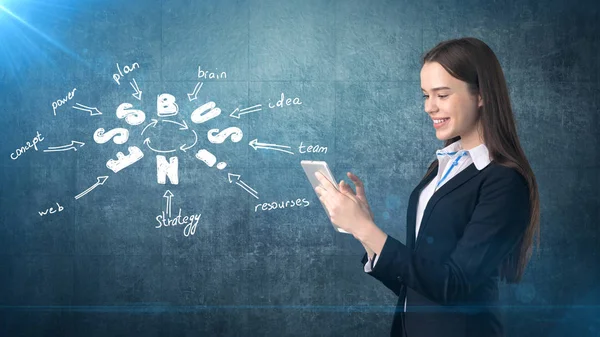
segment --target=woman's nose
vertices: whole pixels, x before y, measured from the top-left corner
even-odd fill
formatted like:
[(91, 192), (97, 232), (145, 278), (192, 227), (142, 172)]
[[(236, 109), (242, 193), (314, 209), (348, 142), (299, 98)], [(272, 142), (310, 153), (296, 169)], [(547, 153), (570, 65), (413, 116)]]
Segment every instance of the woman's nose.
[(425, 108), (425, 112), (430, 113), (435, 112), (437, 109), (437, 105), (432, 101), (434, 100), (429, 99), (427, 100), (425, 100), (424, 106)]

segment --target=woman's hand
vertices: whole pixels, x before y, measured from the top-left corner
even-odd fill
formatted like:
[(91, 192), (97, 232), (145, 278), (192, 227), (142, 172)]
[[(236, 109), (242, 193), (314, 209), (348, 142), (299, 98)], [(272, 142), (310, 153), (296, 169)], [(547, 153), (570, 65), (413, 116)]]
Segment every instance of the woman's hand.
[(357, 188), (356, 194), (353, 192), (351, 187), (342, 180), (339, 184), (339, 192), (335, 187), (326, 177), (317, 171), (316, 176), (322, 185), (314, 189), (320, 200), (326, 207), (330, 216), (330, 220), (337, 226), (352, 234), (358, 239), (360, 233), (368, 230), (369, 226), (373, 226), (373, 216), (365, 196), (364, 190), (364, 186), (358, 177), (348, 172), (348, 177), (354, 182)]
[(363, 182), (355, 175), (350, 172), (347, 172), (347, 176), (351, 179), (354, 184), (356, 188), (356, 194), (349, 185), (342, 180), (339, 185), (341, 190), (345, 192), (344, 193), (348, 194), (349, 193), (353, 195), (361, 202), (361, 206), (367, 209), (369, 213), (372, 221), (374, 220), (374, 216), (366, 198)]

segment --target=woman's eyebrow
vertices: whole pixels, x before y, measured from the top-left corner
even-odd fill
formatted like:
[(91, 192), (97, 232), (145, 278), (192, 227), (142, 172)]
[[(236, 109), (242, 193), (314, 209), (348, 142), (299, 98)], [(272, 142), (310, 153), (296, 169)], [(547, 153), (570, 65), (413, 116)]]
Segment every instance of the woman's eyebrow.
[[(448, 87), (435, 87), (437, 88), (432, 88), (431, 91), (435, 91), (434, 92), (439, 90), (448, 89), (452, 89)], [(421, 87), (422, 91), (426, 91), (426, 90), (422, 88)]]

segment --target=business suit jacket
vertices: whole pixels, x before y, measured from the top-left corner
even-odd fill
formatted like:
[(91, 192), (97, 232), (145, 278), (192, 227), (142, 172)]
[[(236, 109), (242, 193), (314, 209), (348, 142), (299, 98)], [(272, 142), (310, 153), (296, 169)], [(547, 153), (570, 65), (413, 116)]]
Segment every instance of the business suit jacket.
[[(529, 192), (526, 180), (515, 169), (502, 166), (493, 161), (479, 172), (473, 163), (460, 172), (435, 192), (425, 208), (418, 237), (415, 243), (416, 208), (421, 190), (437, 175), (437, 169), (433, 171), (419, 183), (410, 195), (407, 212), (407, 245), (388, 235), (378, 260), (370, 274), (399, 296), (392, 324), (391, 336), (423, 337), (472, 337), (505, 336), (500, 312), (494, 306), (499, 299), (498, 288), (500, 264), (520, 243), (529, 222)], [(368, 261), (366, 252), (362, 260), (363, 266)], [(406, 295), (407, 309), (404, 313), (404, 299)]]

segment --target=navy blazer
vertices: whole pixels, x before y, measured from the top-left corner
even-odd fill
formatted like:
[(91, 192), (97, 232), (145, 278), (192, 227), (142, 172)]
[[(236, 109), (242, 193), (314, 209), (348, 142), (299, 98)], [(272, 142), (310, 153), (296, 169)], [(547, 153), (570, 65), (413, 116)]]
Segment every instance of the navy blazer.
[[(410, 195), (407, 212), (407, 245), (388, 235), (377, 262), (370, 274), (399, 296), (392, 324), (391, 336), (424, 337), (474, 337), (505, 336), (501, 313), (496, 306), (499, 298), (498, 287), (500, 266), (503, 261), (520, 243), (530, 220), (529, 190), (525, 178), (515, 169), (502, 166), (493, 161), (480, 171), (472, 163), (435, 191), (425, 208), (418, 237), (415, 243), (416, 213), (420, 192), (437, 174), (436, 168), (417, 185)], [(362, 258), (363, 267), (367, 260), (366, 252)], [(404, 301), (406, 295), (407, 309), (404, 313)]]

